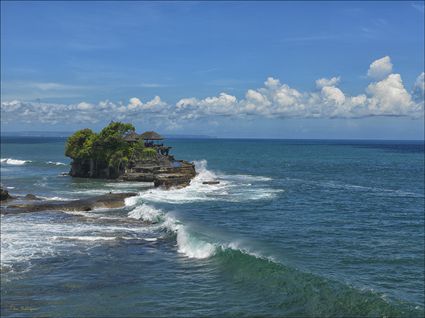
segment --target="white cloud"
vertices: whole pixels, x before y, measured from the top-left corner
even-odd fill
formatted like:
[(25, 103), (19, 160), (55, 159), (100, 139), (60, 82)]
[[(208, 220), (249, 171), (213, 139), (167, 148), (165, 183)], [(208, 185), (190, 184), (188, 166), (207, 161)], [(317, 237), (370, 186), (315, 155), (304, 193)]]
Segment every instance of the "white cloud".
[(82, 102), (80, 103), (76, 106), (77, 108), (77, 109), (85, 111), (83, 110), (89, 110), (93, 109), (94, 106), (93, 105), (86, 102)]
[(392, 70), (393, 64), (392, 64), (389, 56), (386, 56), (382, 58), (374, 61), (370, 66), (367, 74), (372, 78), (377, 79), (377, 80), (382, 79), (386, 76), (392, 72)]
[(325, 103), (329, 103), (338, 105), (342, 105), (345, 101), (345, 99), (346, 99), (344, 94), (339, 88), (331, 86), (326, 86), (322, 88), (321, 93), (322, 96)]
[(128, 108), (130, 109), (134, 109), (138, 107), (143, 105), (139, 98), (133, 97), (134, 98), (130, 98)]
[(27, 102), (15, 100), (8, 102), (2, 102), (1, 113), (3, 122), (21, 121), (26, 123), (37, 122), (54, 124), (65, 121), (70, 122), (95, 123), (107, 119), (116, 117), (120, 120), (127, 120), (131, 121), (136, 120), (149, 113), (160, 112), (167, 106), (158, 95), (151, 100), (145, 103), (135, 97), (130, 99), (129, 104), (116, 103), (108, 101), (102, 101), (97, 104), (93, 104), (85, 102), (81, 102), (77, 104), (60, 104), (32, 102)]
[(408, 116), (413, 118), (424, 117), (424, 72), (419, 75), (410, 93), (405, 87), (400, 74), (386, 74), (392, 67), (389, 57), (375, 61), (371, 65), (370, 72), (375, 75), (386, 76), (370, 83), (363, 94), (351, 95), (337, 86), (341, 77), (321, 78), (316, 81), (317, 90), (310, 92), (303, 92), (280, 82), (278, 78), (268, 77), (261, 88), (253, 89), (248, 89), (241, 99), (227, 93), (223, 92), (216, 96), (201, 98), (189, 97), (179, 100), (175, 105), (167, 104), (158, 96), (145, 102), (136, 97), (130, 98), (128, 103), (116, 103), (108, 100), (102, 101), (97, 104), (83, 102), (75, 104), (51, 104), (19, 101), (15, 100), (2, 102), (1, 113), (3, 122), (40, 122), (44, 123), (79, 122), (93, 123), (113, 119), (133, 122), (146, 119), (152, 122), (156, 121), (177, 127), (188, 121), (203, 118), (214, 120), (215, 117), (224, 116), (236, 118), (240, 117), (253, 116), (272, 118), (289, 118), (293, 117), (314, 118), (360, 118), (370, 116)]
[(390, 74), (388, 77), (381, 81), (374, 83), (372, 83), (368, 86), (367, 91), (371, 96), (369, 103), (369, 110), (372, 115), (407, 115), (412, 109), (413, 103), (410, 95), (404, 87), (400, 74)]
[(339, 76), (337, 77), (333, 77), (329, 79), (325, 78), (323, 78), (316, 80), (316, 87), (320, 89), (326, 86), (335, 86), (340, 83), (340, 78)]
[(212, 97), (208, 97), (200, 100), (196, 98), (186, 98), (182, 99), (176, 103), (176, 111), (180, 113), (185, 118), (193, 119), (201, 116), (214, 115), (231, 115), (237, 113), (237, 98), (233, 96), (226, 93), (220, 93), (219, 96)]
[(424, 77), (425, 73), (423, 71), (417, 78), (414, 85), (413, 92), (413, 96), (416, 101), (424, 103), (424, 96), (425, 86)]

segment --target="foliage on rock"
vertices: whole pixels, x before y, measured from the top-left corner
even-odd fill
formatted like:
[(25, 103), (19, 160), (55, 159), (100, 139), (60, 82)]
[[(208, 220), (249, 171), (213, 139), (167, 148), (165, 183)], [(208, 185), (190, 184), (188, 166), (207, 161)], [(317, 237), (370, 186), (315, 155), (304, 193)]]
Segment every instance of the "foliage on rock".
[(112, 122), (97, 134), (89, 129), (83, 129), (76, 132), (67, 139), (65, 151), (65, 155), (73, 159), (74, 162), (81, 163), (90, 162), (90, 175), (96, 174), (96, 170), (113, 168), (114, 171), (120, 171), (136, 153), (142, 153), (144, 148), (143, 141), (132, 143), (125, 141), (124, 137), (135, 130), (132, 124), (117, 122)]

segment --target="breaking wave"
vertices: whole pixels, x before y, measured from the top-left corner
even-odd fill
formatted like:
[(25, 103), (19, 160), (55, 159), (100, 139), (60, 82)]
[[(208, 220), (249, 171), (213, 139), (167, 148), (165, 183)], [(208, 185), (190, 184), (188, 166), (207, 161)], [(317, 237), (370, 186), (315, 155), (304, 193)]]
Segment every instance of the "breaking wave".
[(32, 162), (33, 161), (28, 160), (24, 160), (9, 158), (2, 158), (1, 157), (0, 162), (9, 165), (24, 165), (24, 164)]
[(263, 258), (260, 254), (243, 247), (238, 242), (220, 243), (213, 240), (209, 241), (206, 237), (201, 238), (199, 233), (193, 232), (188, 225), (186, 225), (178, 219), (162, 210), (149, 205), (145, 203), (141, 205), (136, 207), (128, 213), (128, 217), (131, 218), (144, 221), (156, 225), (156, 228), (165, 230), (168, 234), (175, 235), (177, 246), (177, 251), (182, 254), (190, 258), (202, 259), (210, 257), (221, 251), (228, 249), (236, 250), (253, 256)]
[[(207, 169), (207, 160), (194, 161), (196, 167), (197, 175), (191, 181), (190, 185), (184, 188), (178, 189), (177, 188), (165, 190), (158, 188), (148, 190), (140, 193), (140, 197), (151, 202), (163, 202), (177, 204), (182, 204), (200, 201), (217, 201), (240, 202), (251, 200), (273, 199), (279, 193), (285, 191), (282, 189), (275, 189), (269, 186), (266, 182), (271, 181), (271, 178), (262, 176), (244, 175), (231, 175), (216, 173)], [(209, 181), (219, 181), (219, 184), (203, 184)]]
[(31, 163), (35, 165), (48, 165), (61, 166), (65, 166), (69, 164), (57, 161), (52, 161), (40, 162), (29, 160), (16, 159), (12, 158), (1, 158), (0, 161), (2, 164), (13, 165), (18, 165), (18, 166), (26, 164)]
[(68, 165), (66, 163), (58, 162), (51, 161), (47, 161), (46, 163), (52, 165), (58, 165), (56, 166), (64, 165)]

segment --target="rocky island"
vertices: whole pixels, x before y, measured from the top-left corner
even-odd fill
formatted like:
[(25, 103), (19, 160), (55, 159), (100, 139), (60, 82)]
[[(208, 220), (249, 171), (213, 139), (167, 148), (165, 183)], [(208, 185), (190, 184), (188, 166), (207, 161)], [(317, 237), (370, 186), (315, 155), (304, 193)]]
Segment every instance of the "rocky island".
[(141, 134), (137, 134), (132, 124), (117, 122), (111, 122), (108, 126), (102, 129), (98, 134), (89, 129), (79, 130), (69, 137), (66, 144), (65, 155), (72, 159), (70, 174), (72, 177), (116, 179), (126, 181), (152, 182), (156, 187), (161, 186), (166, 188), (175, 187), (183, 187), (189, 185), (191, 180), (196, 174), (194, 164), (183, 160), (176, 160), (169, 152), (171, 148), (159, 142), (164, 139), (158, 133), (151, 131)]

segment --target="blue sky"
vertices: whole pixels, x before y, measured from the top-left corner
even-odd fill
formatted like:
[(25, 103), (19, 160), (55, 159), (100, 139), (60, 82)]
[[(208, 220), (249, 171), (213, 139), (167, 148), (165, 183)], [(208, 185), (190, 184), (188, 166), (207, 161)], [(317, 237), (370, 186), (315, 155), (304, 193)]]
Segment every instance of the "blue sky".
[(98, 129), (112, 119), (132, 122), (140, 130), (154, 129), (169, 134), (206, 134), (223, 137), (423, 139), (424, 2), (148, 2), (1, 2), (1, 28), (2, 131), (32, 130), (71, 130), (87, 127)]

